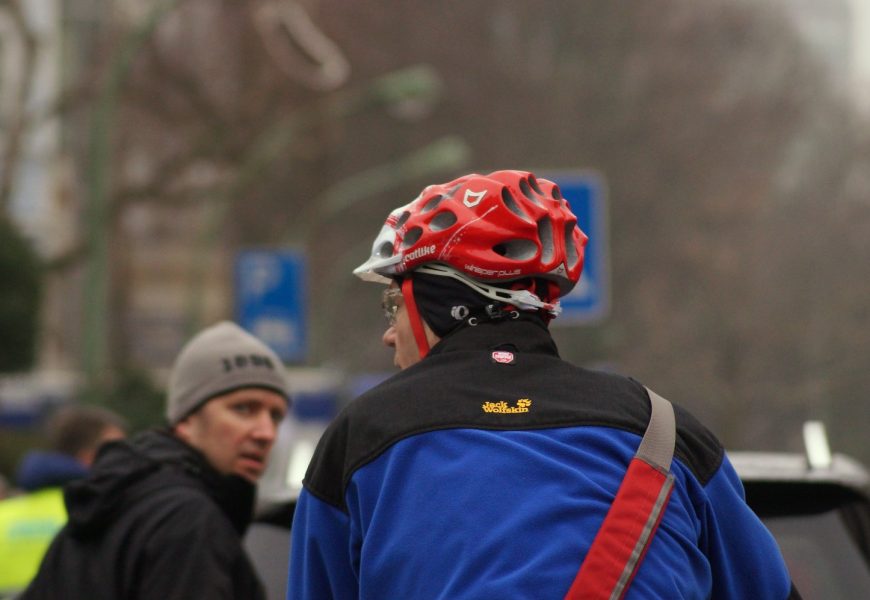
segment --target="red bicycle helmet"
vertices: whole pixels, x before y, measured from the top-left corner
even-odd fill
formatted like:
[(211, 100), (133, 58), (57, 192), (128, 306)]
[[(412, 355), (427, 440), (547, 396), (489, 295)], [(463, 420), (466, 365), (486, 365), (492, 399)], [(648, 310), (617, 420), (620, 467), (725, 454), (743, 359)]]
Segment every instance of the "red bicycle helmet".
[(553, 301), (569, 292), (578, 281), (583, 267), (584, 249), (587, 239), (556, 184), (524, 171), (503, 170), (484, 175), (470, 174), (445, 184), (429, 186), (412, 202), (391, 212), (373, 245), (371, 257), (353, 272), (363, 279), (384, 282), (414, 270), (459, 279), (484, 295), (512, 303), (519, 300), (523, 309), (551, 308), (550, 304), (539, 302), (524, 303), (515, 293), (487, 285), (533, 277), (551, 280), (556, 286), (548, 300)]

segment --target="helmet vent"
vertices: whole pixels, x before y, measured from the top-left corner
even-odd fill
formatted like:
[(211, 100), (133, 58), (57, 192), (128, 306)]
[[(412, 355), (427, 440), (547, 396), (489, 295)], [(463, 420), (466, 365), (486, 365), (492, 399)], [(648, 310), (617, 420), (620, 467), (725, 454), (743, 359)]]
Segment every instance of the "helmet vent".
[(554, 199), (557, 200), (563, 200), (563, 197), (561, 191), (558, 186), (553, 186), (552, 194)]
[(520, 179), (520, 186), (521, 190), (526, 197), (535, 204), (540, 205), (541, 203), (533, 192), (529, 182), (525, 179)]
[(412, 214), (408, 211), (404, 211), (398, 220), (395, 227), (397, 229), (403, 226), (408, 219), (411, 215)]
[(405, 234), (402, 245), (403, 248), (407, 248), (414, 245), (418, 241), (422, 235), (423, 231), (421, 227), (418, 226), (411, 229)]
[(436, 195), (427, 202), (420, 211), (421, 214), (429, 212), (435, 209), (445, 198), (445, 196), (440, 194)]
[(502, 200), (509, 210), (518, 216), (525, 219), (528, 218), (524, 212), (517, 203), (516, 200), (506, 187), (502, 189)]
[(528, 177), (528, 182), (532, 189), (538, 194), (543, 196), (544, 194), (539, 185), (537, 180), (535, 176), (530, 174), (529, 179)]
[(568, 268), (573, 268), (577, 263), (579, 259), (579, 255), (578, 250), (575, 244), (573, 233), (575, 228), (577, 225), (573, 222), (565, 223), (565, 240), (566, 256)]
[(430, 222), (429, 226), (432, 231), (441, 231), (449, 228), (457, 222), (457, 218), (455, 214), (448, 209), (437, 214)]
[(524, 239), (514, 239), (496, 245), (492, 248), (494, 252), (506, 258), (519, 261), (525, 261), (534, 258), (538, 251), (537, 246), (532, 240)]
[(551, 221), (549, 217), (544, 217), (538, 221), (538, 235), (542, 245), (542, 252), (541, 261), (545, 264), (550, 262), (554, 255), (553, 231)]
[(394, 246), (392, 242), (387, 241), (381, 244), (377, 250), (376, 255), (381, 258), (388, 258), (392, 256), (394, 252)]

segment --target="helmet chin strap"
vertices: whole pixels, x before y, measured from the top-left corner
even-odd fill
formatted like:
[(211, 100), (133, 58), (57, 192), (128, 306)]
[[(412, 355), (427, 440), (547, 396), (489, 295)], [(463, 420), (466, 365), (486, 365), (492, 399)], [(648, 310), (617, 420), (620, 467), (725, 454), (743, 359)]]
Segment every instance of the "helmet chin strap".
[(406, 309), (421, 359), (425, 357), (429, 352), (430, 348), (421, 317), (417, 308), (413, 293), (412, 277), (406, 277), (402, 282), (401, 289)]

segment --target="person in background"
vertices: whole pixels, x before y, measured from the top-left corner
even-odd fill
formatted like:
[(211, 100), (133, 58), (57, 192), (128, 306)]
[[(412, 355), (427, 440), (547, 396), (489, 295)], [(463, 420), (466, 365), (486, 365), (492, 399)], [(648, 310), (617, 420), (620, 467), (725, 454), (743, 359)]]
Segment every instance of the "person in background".
[(101, 452), (88, 477), (67, 487), (65, 496), (70, 518), (50, 547), (33, 582), (20, 599), (71, 600), (89, 599), (160, 600), (221, 599), (258, 600), (264, 598), (263, 588), (243, 548), (241, 538), (253, 516), (255, 485), (265, 469), (279, 424), (287, 412), (289, 400), (284, 365), (271, 349), (235, 324), (225, 321), (203, 330), (184, 346), (174, 363), (169, 382), (166, 409), (167, 427), (143, 432), (126, 441), (111, 444)]
[(382, 300), (389, 325), (383, 337), (401, 371), (350, 403), (325, 431), (310, 463), (292, 523), (288, 599), (302, 600), (510, 598), (532, 600), (574, 598), (781, 600), (798, 597), (775, 540), (745, 502), (741, 484), (719, 441), (684, 409), (671, 404), (631, 378), (577, 367), (561, 359), (547, 325), (560, 313), (559, 298), (570, 292), (581, 276), (586, 238), (556, 184), (523, 171), (499, 171), (426, 187), (414, 201), (391, 212), (376, 238), (370, 259), (353, 272), (387, 286)]
[(86, 476), (99, 448), (105, 443), (125, 437), (127, 426), (123, 419), (112, 411), (98, 406), (74, 404), (57, 409), (48, 420), (45, 429), (47, 449), (27, 452), (19, 464), (16, 475), (16, 486), (23, 494), (0, 501), (0, 596), (24, 589), (34, 575), (52, 539), (67, 520), (62, 491), (63, 486)]

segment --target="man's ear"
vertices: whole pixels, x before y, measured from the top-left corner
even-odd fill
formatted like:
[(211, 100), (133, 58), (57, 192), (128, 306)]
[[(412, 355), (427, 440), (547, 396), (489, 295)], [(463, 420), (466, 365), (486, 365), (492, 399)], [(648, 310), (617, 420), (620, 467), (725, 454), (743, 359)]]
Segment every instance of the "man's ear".
[(105, 444), (111, 441), (119, 440), (126, 437), (126, 431), (114, 425), (107, 425), (103, 430), (93, 446), (81, 449), (74, 456), (75, 459), (86, 467), (90, 468), (95, 460), (98, 450)]
[(96, 454), (96, 448), (87, 448), (83, 449), (76, 453), (75, 458), (78, 462), (87, 467), (89, 467), (93, 464)]
[(173, 426), (171, 428), (172, 433), (176, 436), (185, 441), (189, 441), (191, 433), (191, 417), (187, 416)]

